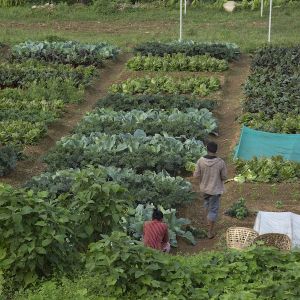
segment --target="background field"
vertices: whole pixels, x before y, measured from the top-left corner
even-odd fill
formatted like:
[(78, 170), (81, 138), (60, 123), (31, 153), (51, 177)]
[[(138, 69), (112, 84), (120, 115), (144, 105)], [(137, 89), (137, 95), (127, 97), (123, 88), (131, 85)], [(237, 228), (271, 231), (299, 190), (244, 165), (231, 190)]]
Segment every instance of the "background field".
[[(107, 41), (127, 49), (138, 43), (155, 39), (166, 41), (177, 39), (179, 30), (179, 9), (162, 7), (157, 8), (149, 7), (143, 7), (121, 11), (108, 15), (95, 11), (92, 7), (76, 6), (70, 7), (63, 5), (58, 5), (53, 11), (43, 10), (33, 10), (29, 7), (0, 8), (0, 41), (11, 44), (30, 39), (35, 40), (44, 38), (50, 35), (56, 35), (68, 39), (73, 39), (85, 42)], [(231, 13), (227, 13), (221, 10), (204, 7), (188, 7), (188, 13), (184, 19), (183, 38), (201, 41), (224, 41), (237, 43), (243, 51), (250, 51), (266, 43), (267, 39), (268, 13), (267, 8), (262, 19), (259, 11), (242, 10)], [(300, 20), (299, 15), (300, 3), (285, 7), (274, 7), (273, 14), (272, 42), (278, 44), (295, 44), (300, 42)]]

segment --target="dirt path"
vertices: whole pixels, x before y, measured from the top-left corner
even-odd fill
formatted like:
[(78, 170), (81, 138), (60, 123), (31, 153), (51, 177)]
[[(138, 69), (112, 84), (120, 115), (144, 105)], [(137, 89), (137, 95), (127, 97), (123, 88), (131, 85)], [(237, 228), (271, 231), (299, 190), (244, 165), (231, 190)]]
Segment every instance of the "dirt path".
[[(223, 95), (222, 100), (215, 113), (219, 123), (219, 137), (212, 137), (211, 140), (214, 140), (218, 143), (219, 147), (218, 155), (223, 158), (227, 162), (229, 178), (232, 178), (234, 173), (234, 167), (230, 160), (230, 156), (238, 140), (240, 130), (240, 126), (236, 120), (237, 116), (240, 116), (241, 106), (241, 100), (243, 97), (242, 85), (245, 81), (248, 75), (249, 70), (250, 58), (243, 55), (239, 61), (231, 65), (229, 70), (225, 76), (225, 84), (223, 88)], [(179, 240), (178, 252), (191, 253), (196, 253), (203, 250), (210, 250), (217, 247), (217, 243), (223, 244), (222, 233), (224, 230), (224, 225), (227, 221), (227, 217), (223, 215), (223, 211), (221, 210), (219, 220), (217, 224), (216, 230), (218, 233), (216, 237), (212, 240), (204, 239), (199, 241), (196, 246), (188, 245), (185, 241)], [(182, 209), (180, 209), (180, 215), (190, 219), (193, 225), (199, 228), (206, 228), (206, 219), (204, 214), (203, 203), (199, 191), (199, 187), (197, 181), (192, 177), (188, 179), (193, 183), (193, 188), (197, 193), (197, 197), (196, 201)], [(223, 203), (231, 203), (234, 199), (234, 183), (229, 183), (226, 188), (228, 189), (222, 198), (222, 208), (224, 207)]]
[(32, 177), (39, 174), (45, 170), (46, 166), (42, 161), (42, 157), (59, 140), (64, 136), (68, 135), (76, 125), (78, 122), (87, 112), (92, 110), (97, 100), (106, 95), (108, 87), (118, 79), (124, 69), (125, 63), (128, 60), (129, 54), (124, 54), (119, 56), (117, 60), (107, 62), (105, 68), (100, 70), (99, 75), (90, 88), (86, 92), (84, 102), (78, 105), (70, 105), (66, 106), (64, 115), (58, 120), (50, 125), (46, 137), (39, 141), (37, 145), (25, 147), (24, 153), (28, 159), (18, 162), (16, 170), (7, 176), (1, 178), (1, 181), (16, 186), (21, 185)]

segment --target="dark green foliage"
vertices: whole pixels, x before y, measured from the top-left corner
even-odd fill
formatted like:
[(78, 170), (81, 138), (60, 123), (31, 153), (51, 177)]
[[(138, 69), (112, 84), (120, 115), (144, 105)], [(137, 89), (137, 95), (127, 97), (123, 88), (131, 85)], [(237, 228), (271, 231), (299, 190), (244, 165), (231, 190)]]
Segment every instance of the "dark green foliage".
[(38, 41), (36, 42), (28, 41), (17, 45), (12, 48), (12, 59), (21, 62), (30, 59), (35, 59), (47, 62), (55, 63), (70, 64), (74, 66), (82, 65), (89, 66), (89, 65), (102, 66), (104, 59), (113, 58), (120, 52), (118, 48), (107, 43), (89, 44), (83, 44), (73, 41), (56, 41), (52, 42), (46, 41)]
[(298, 134), (300, 133), (300, 114), (297, 115), (293, 114), (289, 114), (277, 113), (273, 115), (272, 119), (270, 119), (262, 112), (260, 113), (248, 113), (244, 114), (239, 118), (240, 122), (249, 127), (259, 130), (277, 133), (281, 133)]
[(157, 109), (161, 109), (168, 110), (176, 108), (183, 111), (186, 111), (186, 109), (191, 108), (200, 109), (205, 108), (211, 111), (215, 108), (217, 102), (213, 100), (201, 100), (197, 98), (181, 95), (162, 95), (158, 94), (142, 95), (128, 95), (117, 93), (115, 94), (111, 94), (102, 99), (97, 102), (97, 107), (102, 107), (111, 108), (114, 110), (118, 110), (129, 111), (137, 108), (141, 110)]
[(17, 147), (10, 145), (6, 145), (8, 146), (4, 146), (0, 147), (0, 176), (4, 176), (8, 174), (11, 171), (15, 169), (17, 160), (18, 158), (18, 149), (15, 148)]
[(99, 240), (102, 234), (109, 234), (113, 230), (122, 230), (121, 218), (127, 215), (127, 210), (131, 208), (131, 201), (126, 194), (126, 190), (114, 182), (108, 182), (104, 171), (99, 169), (94, 172), (84, 171), (76, 175), (70, 191), (62, 194), (56, 199), (49, 199), (46, 191), (41, 192), (27, 191), (21, 189), (17, 190), (7, 185), (0, 185), (0, 208), (1, 212), (0, 225), (0, 240), (1, 244), (0, 267), (4, 272), (7, 288), (12, 280), (14, 289), (21, 285), (25, 286), (35, 281), (40, 277), (49, 275), (58, 270), (68, 273), (80, 265), (80, 252), (85, 251), (89, 243)]
[(274, 182), (291, 181), (296, 180), (300, 178), (300, 163), (290, 161), (286, 161), (280, 156), (274, 156), (271, 158), (255, 158), (249, 161), (246, 161), (239, 159), (235, 162), (236, 166), (236, 170), (239, 175), (239, 178), (243, 181), (270, 182)]
[(69, 65), (58, 65), (44, 64), (29, 60), (23, 63), (18, 64), (14, 64), (2, 63), (0, 66), (0, 87), (17, 87), (24, 86), (31, 82), (38, 81), (36, 82), (45, 81), (55, 78), (58, 78), (63, 81), (66, 80), (72, 80), (76, 87), (82, 84), (86, 86), (90, 84), (92, 78), (95, 72), (95, 67), (87, 67), (79, 66), (74, 68)]
[(179, 42), (175, 41), (175, 42), (166, 43), (156, 42), (147, 42), (136, 47), (134, 49), (135, 52), (145, 56), (149, 54), (163, 56), (166, 54), (183, 53), (188, 56), (203, 55), (208, 54), (213, 57), (220, 59), (225, 59), (229, 61), (237, 59), (240, 55), (240, 51), (237, 45), (229, 43), (213, 43), (197, 42), (189, 41)]
[(144, 130), (147, 135), (162, 134), (166, 133), (168, 135), (177, 137), (182, 136), (188, 138), (205, 139), (209, 133), (217, 132), (217, 121), (207, 109), (196, 110), (191, 108), (184, 112), (174, 109), (170, 111), (150, 110), (146, 111), (134, 110), (128, 112), (111, 110), (102, 108), (103, 109), (97, 109), (85, 116), (75, 129), (75, 133), (88, 135), (93, 132), (99, 132), (108, 134), (129, 133), (133, 134), (138, 129)]
[(139, 243), (130, 239), (121, 233), (115, 233), (109, 237), (105, 237), (100, 241), (91, 245), (86, 262), (86, 271), (74, 280), (64, 278), (58, 282), (54, 280), (43, 283), (37, 289), (29, 291), (16, 299), (21, 300), (44, 300), (55, 299), (74, 300), (124, 299), (133, 300), (139, 299), (154, 300), (158, 299), (179, 300), (203, 300), (216, 299), (229, 300), (234, 299), (253, 300), (257, 299), (262, 300), (276, 299), (289, 300), (297, 300), (300, 296), (300, 276), (298, 270), (300, 266), (300, 252), (281, 252), (272, 248), (260, 247), (247, 249), (243, 251), (207, 252), (191, 256), (171, 256), (144, 247)]
[(202, 142), (194, 139), (188, 139), (183, 142), (173, 137), (165, 135), (146, 136), (142, 130), (137, 130), (134, 135), (128, 134), (109, 135), (98, 133), (93, 133), (87, 136), (77, 134), (64, 138), (56, 144), (53, 150), (48, 153), (44, 160), (48, 164), (49, 170), (53, 170), (71, 168), (80, 168), (89, 165), (101, 165), (131, 168), (140, 173), (149, 170), (158, 172), (164, 170), (174, 175), (184, 171), (186, 162), (195, 161), (207, 152)]
[(246, 99), (243, 104), (243, 109), (246, 114), (240, 121), (244, 122), (254, 128), (274, 132), (298, 133), (299, 129), (300, 99), (299, 91), (300, 89), (300, 46), (292, 47), (278, 47), (270, 46), (258, 50), (253, 59), (251, 69), (251, 73), (245, 85), (245, 93)]
[(226, 210), (225, 214), (231, 217), (233, 217), (242, 220), (246, 218), (249, 214), (248, 208), (246, 207), (245, 200), (244, 198), (240, 198), (239, 200), (235, 202)]
[(136, 174), (133, 170), (125, 169), (120, 169), (112, 167), (100, 167), (96, 168), (90, 167), (89, 168), (80, 170), (64, 170), (53, 173), (44, 173), (39, 176), (33, 178), (25, 184), (26, 189), (31, 189), (36, 192), (41, 191), (47, 191), (49, 200), (54, 199), (65, 193), (70, 193), (76, 178), (81, 178), (85, 180), (82, 174), (89, 174), (90, 178), (97, 175), (100, 169), (103, 173), (103, 177), (108, 181), (113, 181), (128, 189), (126, 193), (130, 198), (134, 200), (135, 205), (140, 204), (152, 203), (156, 205), (161, 205), (166, 208), (173, 208), (183, 204), (195, 200), (195, 193), (193, 192), (191, 183), (180, 177), (174, 177), (170, 176), (166, 173), (156, 173), (148, 171), (142, 174)]

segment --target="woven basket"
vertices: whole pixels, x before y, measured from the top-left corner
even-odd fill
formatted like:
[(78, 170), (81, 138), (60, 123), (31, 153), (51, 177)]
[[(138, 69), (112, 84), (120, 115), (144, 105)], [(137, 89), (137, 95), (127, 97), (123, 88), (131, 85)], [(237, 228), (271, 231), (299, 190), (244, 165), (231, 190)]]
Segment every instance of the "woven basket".
[(251, 228), (241, 227), (229, 227), (226, 233), (226, 238), (227, 246), (228, 248), (237, 249), (243, 249), (249, 246), (253, 243), (254, 239), (258, 237), (258, 233), (252, 229)]
[(290, 238), (286, 235), (285, 234), (273, 233), (266, 233), (268, 234), (263, 234), (258, 236), (255, 240), (255, 242), (260, 241), (264, 242), (264, 245), (268, 246), (272, 246), (275, 247), (280, 250), (284, 250), (288, 251), (291, 250), (291, 242)]

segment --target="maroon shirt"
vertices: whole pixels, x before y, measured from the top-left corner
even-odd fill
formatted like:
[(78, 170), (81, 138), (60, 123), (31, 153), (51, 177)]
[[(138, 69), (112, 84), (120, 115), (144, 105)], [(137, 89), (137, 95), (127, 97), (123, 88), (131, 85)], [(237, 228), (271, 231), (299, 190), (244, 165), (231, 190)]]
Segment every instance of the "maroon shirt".
[(146, 221), (144, 224), (143, 230), (144, 238), (143, 236), (145, 246), (160, 250), (162, 250), (165, 245), (169, 240), (168, 233), (168, 228), (167, 224), (166, 224), (161, 221), (155, 220), (151, 220), (153, 221)]

